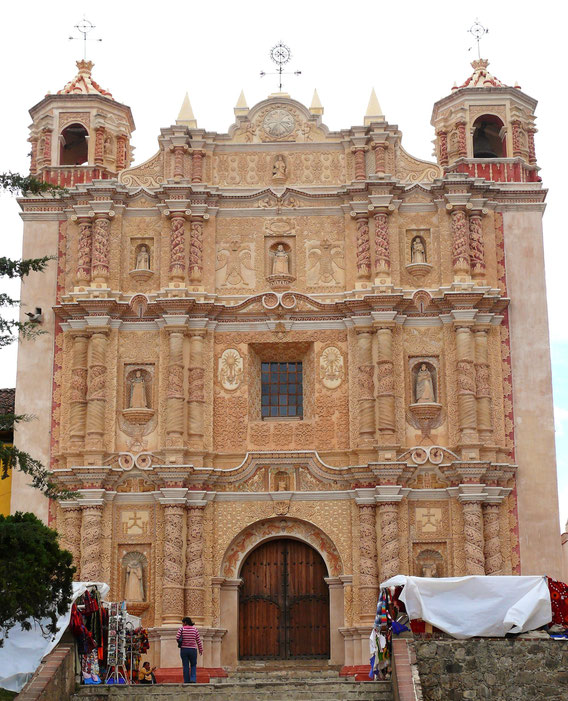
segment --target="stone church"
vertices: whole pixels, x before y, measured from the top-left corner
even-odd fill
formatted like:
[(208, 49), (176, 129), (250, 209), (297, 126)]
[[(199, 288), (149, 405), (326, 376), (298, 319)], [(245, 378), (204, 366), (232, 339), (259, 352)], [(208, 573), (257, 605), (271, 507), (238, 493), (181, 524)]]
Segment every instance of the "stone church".
[(38, 420), (18, 427), (15, 441), (51, 467), (57, 483), (78, 492), (78, 499), (50, 504), (17, 473), (13, 478), (12, 509), (33, 510), (59, 531), (77, 566), (77, 578), (110, 582), (112, 600), (124, 600), (150, 630), (153, 663), (165, 668), (180, 664), (174, 635), (182, 615), (190, 615), (202, 631), (205, 668), (234, 667), (240, 659), (316, 657), (347, 667), (365, 663), (380, 582), (397, 572), (436, 577), (472, 574), (549, 574), (560, 578), (561, 564), (542, 230), (545, 196), (535, 152), (535, 99), (491, 75), (486, 60), (475, 60), (472, 75), (433, 105), (436, 163), (419, 160), (404, 150), (400, 129), (386, 119), (373, 92), (362, 124), (335, 131), (326, 128), (317, 92), (309, 108), (280, 91), (249, 108), (242, 93), (225, 134), (198, 127), (187, 96), (175, 123), (160, 130), (158, 152), (146, 162), (132, 166), (131, 135), (135, 128), (131, 110), (94, 81), (91, 61), (79, 61), (77, 77), (30, 109), (31, 174), (68, 189), (62, 194), (21, 198), (25, 256), (55, 255), (46, 273), (32, 275), (23, 285), (22, 304), (42, 309), (44, 335), (19, 347), (16, 411), (35, 414)]

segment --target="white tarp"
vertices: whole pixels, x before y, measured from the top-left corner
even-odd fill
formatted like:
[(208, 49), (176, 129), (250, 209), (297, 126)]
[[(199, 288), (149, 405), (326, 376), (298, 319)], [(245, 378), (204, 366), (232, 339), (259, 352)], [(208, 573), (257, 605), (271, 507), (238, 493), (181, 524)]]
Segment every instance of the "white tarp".
[(398, 575), (381, 583), (381, 587), (404, 586), (400, 599), (404, 603), (410, 619), (421, 619), (459, 639), (463, 639), (475, 636), (503, 637), (508, 633), (519, 633), (536, 629), (551, 622), (552, 616), (549, 590), (545, 576), (473, 576), (446, 578), (428, 578)]
[[(58, 632), (53, 636), (45, 637), (39, 625), (33, 623), (30, 631), (22, 630), (20, 625), (15, 625), (4, 639), (3, 647), (0, 648), (0, 687), (9, 690), (19, 692), (31, 677), (44, 657), (56, 646), (69, 624), (71, 609), (71, 604), (68, 610), (57, 622)], [(73, 589), (72, 598), (74, 602), (88, 587), (96, 585), (101, 595), (101, 600), (105, 598), (110, 588), (108, 584), (97, 582), (73, 582)]]

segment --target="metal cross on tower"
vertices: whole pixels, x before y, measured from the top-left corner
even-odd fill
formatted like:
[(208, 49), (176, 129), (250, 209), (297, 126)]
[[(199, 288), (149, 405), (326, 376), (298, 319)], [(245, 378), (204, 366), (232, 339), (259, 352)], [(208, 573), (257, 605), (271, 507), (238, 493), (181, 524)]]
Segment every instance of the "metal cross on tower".
[[(480, 52), (480, 42), (483, 36), (489, 32), (489, 29), (485, 28), (479, 21), (477, 17), (474, 23), (468, 32), (471, 33), (477, 43), (478, 59), (482, 58), (481, 57)], [(471, 46), (469, 50), (471, 50)]]
[(276, 64), (277, 68), (276, 72), (270, 72), (260, 71), (260, 77), (264, 77), (266, 75), (279, 75), (279, 92), (282, 92), (282, 76), (285, 74), (301, 75), (301, 71), (297, 70), (293, 72), (284, 71), (284, 66), (291, 60), (291, 50), (280, 40), (271, 50), (269, 55), (272, 61)]
[(69, 40), (82, 40), (83, 42), (84, 54), (83, 59), (86, 60), (86, 51), (87, 41), (89, 40), (101, 42), (103, 40), (100, 38), (96, 38), (88, 39), (87, 36), (92, 30), (96, 28), (89, 20), (83, 17), (82, 21), (73, 27), (81, 34), (82, 34), (82, 38), (78, 37), (68, 36)]

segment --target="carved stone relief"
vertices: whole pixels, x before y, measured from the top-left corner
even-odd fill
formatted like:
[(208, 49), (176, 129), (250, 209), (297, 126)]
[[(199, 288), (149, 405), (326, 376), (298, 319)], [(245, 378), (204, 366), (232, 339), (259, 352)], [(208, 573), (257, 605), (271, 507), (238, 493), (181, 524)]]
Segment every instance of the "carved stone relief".
[[(149, 532), (150, 516), (148, 510), (141, 510), (121, 511), (121, 530), (123, 535), (144, 535)], [(122, 492), (127, 491), (124, 487), (127, 485), (124, 483), (123, 487), (120, 491)]]
[(123, 580), (124, 584), (123, 593), (123, 600), (130, 602), (143, 602), (147, 600), (147, 583), (146, 585), (148, 563), (146, 557), (141, 553), (137, 551), (130, 551), (122, 558)]
[(307, 286), (330, 286), (343, 285), (345, 280), (345, 262), (343, 244), (342, 242), (336, 242), (325, 238), (320, 241), (310, 240), (306, 241), (307, 260), (306, 280)]
[(244, 377), (244, 361), (238, 350), (230, 348), (224, 351), (218, 361), (218, 378), (223, 388), (229, 391), (238, 389)]
[(255, 283), (254, 256), (254, 242), (244, 242), (238, 237), (233, 237), (229, 242), (219, 244), (217, 249), (216, 282), (217, 287), (246, 288), (254, 289)]
[(339, 349), (335, 346), (329, 346), (321, 352), (319, 362), (319, 368), (320, 378), (324, 386), (330, 389), (335, 389), (339, 387), (345, 376), (344, 361), (343, 355)]

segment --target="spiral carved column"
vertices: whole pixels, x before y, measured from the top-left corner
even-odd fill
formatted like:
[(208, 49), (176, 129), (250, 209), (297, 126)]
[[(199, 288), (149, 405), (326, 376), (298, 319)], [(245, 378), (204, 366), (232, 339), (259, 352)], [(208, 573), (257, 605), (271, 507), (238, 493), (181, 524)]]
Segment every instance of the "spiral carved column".
[(474, 328), (475, 350), (475, 379), (477, 411), (477, 426), (480, 440), (485, 443), (491, 440), (492, 434), (492, 413), (490, 391), (490, 372), (488, 354), (488, 331), (484, 328)]
[(472, 277), (482, 280), (485, 276), (486, 272), (485, 256), (482, 223), (482, 217), (481, 213), (475, 212), (469, 216), (469, 237), (470, 259), (471, 271)]
[(203, 176), (203, 159), (205, 155), (204, 151), (195, 148), (192, 152), (192, 183), (201, 183)]
[(178, 624), (183, 616), (184, 596), (184, 576), (182, 571), (183, 553), (183, 524), (185, 507), (177, 504), (164, 504), (165, 533), (164, 538), (164, 563), (162, 601), (163, 624), (167, 625)]
[(78, 248), (77, 257), (78, 257), (76, 279), (79, 285), (90, 282), (91, 278), (91, 262), (92, 240), (92, 221), (88, 218), (81, 218), (78, 220), (79, 230)]
[(368, 150), (368, 146), (364, 146), (362, 147), (353, 147), (351, 150), (354, 155), (354, 179), (357, 181), (366, 179), (366, 172), (365, 155)]
[(169, 148), (173, 152), (174, 158), (174, 171), (173, 175), (175, 180), (181, 180), (184, 176), (184, 154), (188, 149), (187, 145), (182, 145), (178, 146), (173, 146)]
[(190, 366), (188, 372), (188, 426), (189, 440), (192, 447), (198, 449), (203, 447), (203, 424), (204, 402), (204, 333), (193, 333), (190, 338)]
[(183, 362), (183, 349), (184, 335), (183, 331), (171, 330), (168, 338), (169, 352), (169, 357), (167, 387), (166, 410), (167, 421), (166, 428), (166, 447), (181, 447), (183, 442), (184, 416), (184, 403), (183, 380), (184, 369)]
[(457, 385), (460, 437), (460, 443), (471, 443), (477, 441), (477, 410), (475, 394), (476, 390), (475, 383), (474, 350), (471, 327), (465, 326), (457, 326), (456, 331)]
[(467, 156), (466, 126), (466, 122), (461, 121), (456, 124), (458, 135), (458, 152), (460, 158), (466, 158)]
[(127, 153), (127, 147), (128, 137), (124, 134), (119, 134), (117, 137), (116, 166), (117, 171), (120, 171), (127, 167), (128, 154)]
[(454, 274), (457, 279), (463, 278), (463, 276), (469, 276), (470, 272), (469, 232), (466, 213), (462, 210), (453, 210), (451, 214), (452, 250), (452, 257)]
[(70, 430), (69, 435), (72, 446), (77, 447), (81, 446), (84, 442), (86, 426), (87, 400), (88, 358), (89, 337), (85, 334), (78, 334), (73, 336), (71, 383), (70, 420)]
[(357, 330), (358, 359), (359, 409), (359, 439), (360, 443), (366, 443), (373, 442), (375, 437), (375, 410), (374, 387), (374, 370), (372, 352), (372, 343), (373, 335), (371, 330)]
[(175, 212), (171, 216), (170, 253), (170, 265), (169, 269), (170, 277), (170, 283), (174, 286), (185, 280), (185, 271), (186, 267), (185, 258), (185, 215)]
[(86, 424), (87, 448), (96, 450), (102, 449), (105, 426), (105, 395), (107, 364), (106, 353), (108, 341), (106, 333), (98, 332), (92, 335), (89, 342), (88, 353), (87, 400)]
[(203, 237), (204, 219), (208, 219), (208, 215), (191, 220), (190, 246), (189, 255), (189, 270), (191, 282), (195, 284), (201, 284), (203, 275)]
[(385, 175), (386, 169), (386, 152), (388, 144), (385, 142), (377, 142), (373, 143), (372, 147), (375, 153), (375, 173), (381, 176)]
[(366, 214), (356, 214), (356, 221), (357, 230), (356, 241), (356, 254), (357, 278), (361, 280), (368, 280), (370, 276), (371, 266), (370, 241), (368, 218)]
[(390, 249), (390, 241), (388, 221), (388, 215), (385, 213), (379, 213), (374, 216), (375, 228), (375, 270), (377, 275), (390, 275), (391, 266)]
[(481, 503), (478, 501), (463, 501), (462, 504), (464, 524), (465, 546), (465, 553), (466, 575), (485, 575), (484, 535), (483, 528), (483, 521)]
[(388, 442), (395, 438), (395, 409), (394, 386), (393, 345), (392, 327), (382, 327), (377, 330), (378, 348), (377, 372), (378, 378), (377, 394), (378, 412), (378, 426), (381, 438)]
[(63, 548), (71, 552), (73, 559), (72, 565), (76, 567), (76, 571), (74, 575), (74, 581), (81, 581), (81, 537), (82, 515), (82, 509), (78, 506), (74, 507), (65, 507), (63, 511), (64, 523), (64, 531)]
[(360, 604), (360, 619), (368, 618), (374, 619), (379, 588), (379, 583), (377, 565), (377, 546), (375, 504), (359, 504), (359, 536)]
[(41, 165), (51, 165), (52, 155), (52, 129), (47, 128), (42, 130), (42, 141), (43, 147), (38, 155), (41, 159)]
[(80, 555), (81, 561), (80, 573), (82, 581), (101, 581), (102, 575), (102, 521), (103, 509), (102, 505), (95, 505), (82, 508), (82, 527)]
[(399, 543), (398, 536), (399, 532), (398, 521), (398, 502), (380, 502), (378, 506), (381, 528), (381, 550), (380, 554), (381, 572), (381, 582), (399, 573), (400, 568), (399, 547)]
[(534, 165), (537, 163), (535, 148), (534, 134), (536, 133), (536, 129), (529, 128), (527, 132), (528, 142), (529, 164)]
[(103, 216), (97, 216), (94, 223), (93, 232), (92, 255), (92, 274), (94, 281), (98, 283), (107, 284), (109, 276), (110, 246), (110, 235), (111, 223), (110, 219), (111, 213)]
[(38, 166), (38, 141), (37, 137), (33, 137), (27, 140), (31, 143), (31, 153), (30, 174), (35, 176), (37, 174)]
[(95, 152), (94, 161), (95, 165), (103, 165), (104, 159), (104, 150), (105, 126), (100, 126), (95, 128)]
[(449, 162), (448, 158), (447, 135), (447, 131), (443, 130), (438, 130), (437, 134), (439, 141), (438, 140), (439, 150), (439, 164), (442, 166), (447, 166)]
[(185, 615), (190, 616), (197, 624), (204, 623), (204, 609), (205, 573), (203, 557), (203, 506), (190, 506), (187, 511), (187, 540), (185, 582)]
[(485, 574), (490, 575), (497, 575), (502, 573), (502, 559), (500, 525), (500, 503), (484, 503), (482, 508), (483, 512), (484, 546), (485, 568)]

